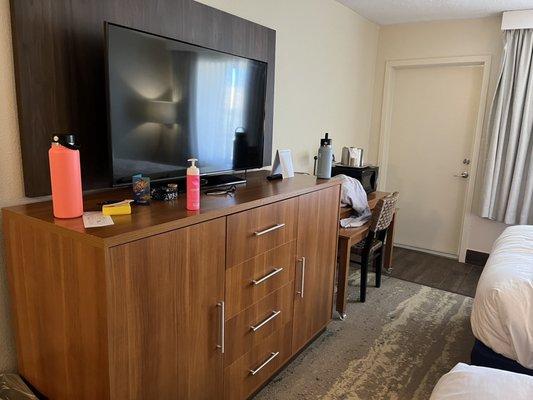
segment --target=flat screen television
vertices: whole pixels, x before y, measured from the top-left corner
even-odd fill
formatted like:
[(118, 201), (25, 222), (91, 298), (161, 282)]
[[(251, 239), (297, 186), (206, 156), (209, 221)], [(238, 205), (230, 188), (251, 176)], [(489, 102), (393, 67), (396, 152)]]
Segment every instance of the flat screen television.
[(132, 175), (140, 173), (154, 180), (166, 180), (185, 176), (189, 158), (197, 158), (202, 175), (264, 167), (263, 158), (267, 69), (267, 63), (241, 57), (110, 23), (105, 24), (110, 154), (114, 186), (131, 183)]

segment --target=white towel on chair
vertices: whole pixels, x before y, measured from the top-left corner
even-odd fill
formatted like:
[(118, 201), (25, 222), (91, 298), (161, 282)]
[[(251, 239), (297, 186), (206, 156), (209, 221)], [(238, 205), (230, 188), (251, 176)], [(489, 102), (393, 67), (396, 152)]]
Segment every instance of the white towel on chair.
[(354, 211), (354, 215), (350, 217), (342, 219), (340, 222), (341, 227), (346, 228), (352, 228), (364, 225), (371, 217), (371, 212), (368, 203), (367, 195), (361, 183), (357, 179), (344, 175), (338, 175), (332, 178), (340, 180), (342, 181), (341, 190), (341, 195), (340, 199), (342, 205), (351, 207)]

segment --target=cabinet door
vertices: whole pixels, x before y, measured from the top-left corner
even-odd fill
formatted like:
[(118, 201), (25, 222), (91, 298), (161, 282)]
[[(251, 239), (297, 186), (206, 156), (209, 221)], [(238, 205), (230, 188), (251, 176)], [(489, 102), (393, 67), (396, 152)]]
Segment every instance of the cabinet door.
[(332, 307), (338, 231), (339, 197), (339, 187), (337, 186), (311, 193), (299, 197), (298, 235), (297, 242), (297, 260), (294, 297), (295, 295), (292, 348), (294, 353), (300, 349), (330, 321), (332, 314)]
[(218, 304), (224, 297), (225, 245), (225, 217), (215, 220), (140, 240), (112, 248), (109, 253), (110, 265), (108, 272), (108, 301), (109, 363), (111, 399), (211, 399), (219, 397), (223, 390), (223, 356), (219, 347), (221, 339), (222, 309)]

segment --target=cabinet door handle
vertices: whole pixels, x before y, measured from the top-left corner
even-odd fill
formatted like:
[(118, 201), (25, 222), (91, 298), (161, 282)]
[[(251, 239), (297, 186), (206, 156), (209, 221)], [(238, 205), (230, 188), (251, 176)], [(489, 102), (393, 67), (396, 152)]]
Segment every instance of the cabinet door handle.
[(254, 234), (256, 236), (260, 236), (265, 234), (279, 229), (285, 226), (285, 223), (280, 223), (282, 224), (277, 224), (269, 228), (265, 229), (261, 231), (255, 231)]
[(279, 355), (279, 352), (272, 352), (269, 358), (265, 361), (259, 366), (255, 369), (251, 369), (249, 370), (251, 375), (253, 376), (257, 374), (259, 372), (267, 365)]
[(220, 344), (217, 345), (217, 349), (218, 347), (223, 355), (225, 351), (225, 305), (224, 301), (221, 301), (217, 303), (217, 307), (219, 307), (220, 311), (220, 319), (219, 332), (219, 336)]
[(282, 268), (274, 268), (274, 270), (265, 276), (257, 280), (253, 280), (250, 282), (254, 285), (258, 285), (269, 279), (274, 276), (281, 272), (284, 269)]
[(273, 310), (271, 315), (262, 321), (262, 322), (257, 325), (253, 326), (254, 325), (250, 326), (250, 327), (253, 332), (255, 332), (265, 325), (266, 324), (278, 316), (281, 312), (281, 310), (275, 311), (277, 310)]
[(302, 257), (298, 260), (300, 261), (302, 266), (301, 273), (301, 286), (299, 291), (297, 291), (297, 295), (298, 293), (302, 299), (304, 296), (305, 275), (306, 265), (306, 258), (304, 257)]

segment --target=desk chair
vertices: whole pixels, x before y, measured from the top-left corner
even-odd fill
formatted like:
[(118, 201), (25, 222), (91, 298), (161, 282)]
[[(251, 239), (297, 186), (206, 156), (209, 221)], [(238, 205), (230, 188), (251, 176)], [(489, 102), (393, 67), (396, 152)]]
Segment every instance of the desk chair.
[(360, 257), (360, 261), (353, 261), (361, 266), (360, 302), (365, 302), (366, 298), (366, 293), (368, 270), (371, 261), (375, 267), (376, 275), (375, 286), (379, 288), (381, 284), (381, 278), (383, 263), (385, 244), (385, 239), (394, 214), (399, 193), (395, 192), (379, 200), (379, 201), (374, 209), (371, 217), (368, 234), (366, 238), (352, 247), (352, 251)]

